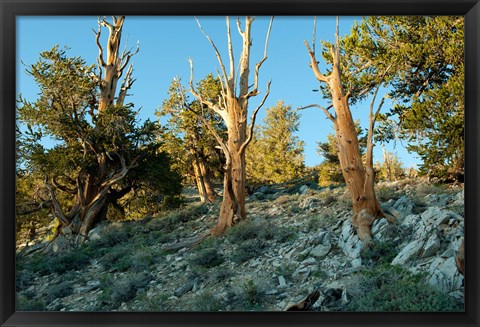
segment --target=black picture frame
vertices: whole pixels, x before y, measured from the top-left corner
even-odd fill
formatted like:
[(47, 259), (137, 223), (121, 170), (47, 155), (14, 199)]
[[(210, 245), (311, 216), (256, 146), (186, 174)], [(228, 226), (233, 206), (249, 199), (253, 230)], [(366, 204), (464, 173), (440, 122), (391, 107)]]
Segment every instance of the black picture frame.
[[(0, 0), (1, 27), (0, 76), (0, 124), (0, 186), (0, 322), (1, 326), (295, 326), (354, 326), (358, 325), (403, 326), (479, 326), (478, 239), (480, 233), (478, 221), (480, 200), (478, 171), (479, 167), (480, 121), (478, 113), (480, 106), (480, 7), (479, 0), (392, 0), (279, 0), (275, 1), (233, 0), (125, 0), (121, 1), (109, 0), (94, 1), (90, 0)], [(465, 128), (466, 132), (465, 151), (466, 155), (465, 210), (466, 271), (465, 290), (465, 313), (365, 313), (311, 312), (192, 313), (173, 312), (163, 313), (76, 313), (54, 312), (15, 312), (15, 158), (15, 72), (15, 32), (16, 16), (25, 15), (106, 15), (223, 15), (227, 14), (242, 15), (396, 15), (465, 15)]]

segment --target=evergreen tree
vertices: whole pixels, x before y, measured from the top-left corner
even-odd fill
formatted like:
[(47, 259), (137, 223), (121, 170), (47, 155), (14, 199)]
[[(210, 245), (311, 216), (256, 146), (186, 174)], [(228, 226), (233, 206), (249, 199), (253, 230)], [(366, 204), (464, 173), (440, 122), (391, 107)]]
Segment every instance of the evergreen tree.
[[(41, 90), (37, 100), (31, 102), (20, 96), (17, 110), (19, 127), (18, 132), (19, 139), (17, 146), (26, 170), (34, 174), (44, 176), (44, 186), (47, 191), (50, 208), (61, 224), (58, 231), (67, 236), (73, 235), (72, 244), (85, 240), (90, 229), (106, 217), (109, 206), (123, 208), (119, 201), (131, 192), (135, 192), (135, 198), (156, 198), (160, 195), (168, 194), (175, 195), (181, 191), (180, 177), (170, 170), (170, 159), (165, 153), (158, 151), (160, 145), (156, 140), (158, 125), (148, 120), (142, 124), (138, 123), (133, 105), (123, 103), (125, 93), (132, 83), (131, 74), (132, 68), (128, 70), (116, 101), (107, 104), (100, 110), (100, 101), (105, 85), (105, 80), (95, 73), (95, 67), (86, 65), (85, 61), (78, 57), (68, 58), (65, 51), (56, 46), (52, 50), (41, 53), (39, 61), (29, 67), (28, 72), (35, 80)], [(124, 56), (115, 63), (125, 68), (130, 52), (124, 52)], [(55, 142), (51, 147), (45, 146), (45, 138), (49, 138)], [(121, 29), (121, 24), (117, 26), (121, 19), (115, 19), (115, 27)], [(109, 55), (116, 49), (109, 49)]]
[[(160, 118), (168, 118), (161, 132), (161, 136), (164, 141), (162, 149), (175, 158), (174, 168), (185, 178), (193, 180), (197, 186), (202, 202), (213, 202), (217, 196), (213, 184), (213, 180), (222, 176), (223, 159), (220, 152), (216, 148), (217, 142), (212, 134), (200, 119), (199, 114), (211, 122), (211, 126), (221, 135), (225, 132), (226, 128), (222, 120), (207, 109), (197, 100), (190, 101), (186, 94), (186, 90), (182, 85), (180, 79), (175, 78), (169, 88), (169, 98), (164, 101), (161, 108), (156, 111), (156, 115)], [(220, 80), (210, 75), (198, 82), (197, 87), (203, 98), (215, 102), (219, 97), (221, 90)]]
[[(464, 169), (464, 24), (463, 17), (453, 16), (385, 16), (366, 18), (358, 29), (362, 34), (369, 35), (379, 48), (384, 48), (390, 62), (394, 64), (390, 84), (392, 88), (390, 96), (396, 103), (387, 114), (382, 117), (378, 132), (382, 132), (382, 138), (388, 140), (397, 136), (408, 141), (407, 149), (418, 154), (423, 161), (419, 172), (425, 175), (449, 178)], [(369, 57), (375, 63), (375, 58)]]
[(298, 112), (293, 110), (290, 105), (285, 105), (283, 101), (278, 101), (276, 105), (267, 109), (266, 116), (263, 121), (265, 125), (259, 126), (256, 130), (256, 137), (247, 151), (247, 176), (252, 182), (257, 184), (270, 183), (279, 183), (295, 179), (303, 175), (304, 171), (304, 142), (300, 140), (295, 134), (299, 128), (299, 120), (300, 116)]

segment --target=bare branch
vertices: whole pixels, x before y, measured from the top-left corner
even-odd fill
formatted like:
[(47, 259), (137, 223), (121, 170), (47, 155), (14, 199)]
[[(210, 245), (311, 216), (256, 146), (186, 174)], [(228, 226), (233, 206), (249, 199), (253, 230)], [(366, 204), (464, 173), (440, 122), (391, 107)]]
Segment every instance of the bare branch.
[(70, 224), (70, 220), (67, 218), (62, 209), (60, 204), (57, 199), (55, 191), (48, 181), (48, 175), (45, 175), (45, 184), (50, 194), (54, 212), (57, 217), (62, 223), (63, 225), (67, 226)]
[(258, 107), (253, 112), (250, 121), (251, 119), (250, 125), (248, 131), (248, 135), (246, 140), (241, 146), (238, 153), (242, 154), (245, 150), (248, 145), (251, 141), (253, 137), (253, 131), (257, 114), (260, 109), (264, 104), (267, 98), (270, 93), (270, 89), (271, 81), (268, 82), (267, 87), (266, 93)]
[(308, 53), (309, 53), (311, 61), (310, 60), (310, 64), (309, 64), (313, 71), (315, 76), (317, 79), (318, 80), (322, 82), (328, 83), (329, 79), (329, 78), (321, 73), (318, 67), (318, 63), (315, 57), (315, 55), (313, 51), (311, 49), (307, 41), (304, 41), (305, 46), (306, 45)]
[(127, 92), (132, 86), (136, 79), (132, 79), (133, 67), (133, 65), (130, 65), (128, 69), (124, 79), (122, 82), (117, 100), (117, 105), (123, 105)]
[(328, 110), (334, 106), (331, 104), (327, 107), (326, 108), (321, 106), (317, 104), (310, 104), (312, 105), (302, 106), (304, 107), (299, 107), (298, 110), (301, 110), (314, 107), (321, 109), (324, 112), (328, 119), (330, 119), (332, 122), (336, 120), (336, 117), (331, 114)]
[(227, 30), (228, 46), (228, 50), (230, 62), (230, 69), (228, 79), (229, 83), (233, 83), (235, 79), (234, 57), (233, 50), (233, 46), (231, 38), (230, 19), (227, 15), (226, 17)]
[(140, 48), (139, 41), (137, 41), (137, 45), (135, 51), (133, 52), (130, 51), (132, 50), (125, 51), (122, 53), (121, 60), (122, 63), (119, 69), (118, 70), (119, 74), (118, 77), (121, 77), (121, 75), (123, 71), (128, 64), (132, 56), (136, 55), (139, 51)]
[[(189, 85), (190, 87), (190, 91), (201, 103), (206, 105), (207, 106), (212, 110), (221, 116), (224, 121), (227, 122), (227, 114), (226, 110), (222, 109), (217, 106), (212, 102), (204, 99), (203, 98), (195, 89), (193, 85), (193, 75), (194, 77), (193, 70), (193, 62), (190, 58), (189, 60), (191, 71)], [(186, 106), (186, 102), (184, 101), (184, 102)]]
[[(228, 81), (228, 76), (227, 76), (224, 64), (220, 54), (215, 44), (208, 34), (204, 31), (199, 21), (196, 17), (194, 17), (201, 31), (210, 43), (214, 49), (217, 59), (221, 68), (222, 73), (224, 81)], [(233, 88), (230, 87), (227, 82), (228, 87), (227, 88), (228, 95), (229, 94), (233, 93)]]
[(204, 116), (200, 115), (192, 108), (185, 103), (184, 106), (198, 118), (201, 120), (201, 121), (207, 128), (212, 134), (223, 151), (227, 158), (230, 158), (230, 153), (227, 146), (220, 136), (210, 123), (207, 120)]
[(258, 80), (259, 70), (262, 64), (266, 61), (267, 57), (267, 53), (268, 45), (271, 29), (273, 22), (274, 16), (272, 16), (267, 33), (265, 42), (264, 51), (264, 55), (262, 59), (257, 63), (255, 67), (254, 78), (254, 86), (253, 90), (249, 92), (246, 96), (247, 98), (258, 95)]
[[(102, 25), (99, 17), (98, 22), (98, 30), (96, 33), (94, 30), (94, 32), (96, 36), (96, 43), (99, 50), (99, 53), (97, 59), (99, 66), (104, 67), (106, 66), (106, 64), (103, 58), (103, 48), (100, 43), (101, 27)], [(101, 73), (101, 68), (100, 71)]]

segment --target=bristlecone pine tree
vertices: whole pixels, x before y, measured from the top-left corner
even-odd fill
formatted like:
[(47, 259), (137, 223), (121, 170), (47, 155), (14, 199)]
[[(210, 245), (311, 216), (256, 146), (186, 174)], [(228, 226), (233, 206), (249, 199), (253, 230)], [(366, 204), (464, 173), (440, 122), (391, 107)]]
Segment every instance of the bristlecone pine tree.
[[(226, 129), (221, 118), (208, 109), (203, 110), (204, 105), (197, 100), (189, 101), (186, 96), (187, 90), (183, 87), (179, 78), (175, 78), (172, 82), (169, 89), (169, 98), (164, 101), (161, 108), (155, 112), (159, 118), (166, 117), (168, 121), (160, 134), (165, 142), (161, 148), (175, 158), (174, 168), (178, 170), (184, 177), (194, 180), (202, 202), (208, 202), (213, 203), (217, 197), (213, 182), (213, 178), (221, 175), (222, 158), (216, 148), (217, 142), (211, 133), (197, 116), (201, 115), (210, 122), (212, 126), (219, 135), (223, 134)], [(219, 79), (214, 78), (211, 73), (204, 79), (198, 82), (197, 88), (204, 99), (214, 103), (218, 101), (221, 87)]]
[(246, 172), (245, 151), (252, 139), (255, 120), (257, 112), (263, 105), (269, 93), (270, 81), (267, 86), (267, 90), (259, 106), (254, 110), (250, 119), (250, 125), (247, 126), (248, 105), (250, 98), (258, 95), (258, 77), (260, 68), (267, 58), (267, 46), (273, 18), (270, 22), (265, 42), (264, 57), (255, 65), (253, 88), (249, 82), (250, 66), (251, 30), (254, 17), (246, 16), (243, 30), (239, 19), (237, 19), (237, 27), (243, 41), (242, 50), (239, 61), (238, 76), (236, 71), (237, 67), (234, 60), (233, 46), (230, 29), (230, 18), (226, 17), (229, 63), (229, 69), (228, 74), (218, 49), (209, 35), (205, 33), (198, 20), (198, 25), (214, 49), (220, 68), (222, 85), (221, 98), (216, 104), (206, 99), (193, 86), (193, 64), (190, 60), (191, 73), (190, 84), (190, 91), (200, 102), (221, 116), (227, 128), (227, 142), (222, 139), (206, 119), (199, 116), (214, 135), (225, 156), (223, 201), (221, 205), (218, 223), (211, 231), (211, 235), (220, 235), (237, 222), (246, 219), (245, 203), (246, 189)]
[[(365, 246), (372, 246), (371, 226), (376, 218), (385, 217), (394, 223), (394, 218), (384, 213), (376, 197), (374, 186), (373, 151), (373, 130), (376, 118), (384, 102), (384, 97), (374, 113), (375, 98), (380, 87), (384, 82), (386, 74), (391, 68), (388, 64), (383, 67), (378, 66), (372, 67), (370, 62), (362, 60), (363, 52), (373, 51), (375, 45), (370, 43), (368, 39), (360, 39), (354, 30), (350, 37), (346, 37), (341, 43), (338, 32), (338, 19), (337, 17), (336, 36), (336, 43), (332, 44), (325, 42), (323, 56), (331, 66), (331, 72), (327, 75), (322, 74), (318, 66), (313, 44), (311, 48), (306, 40), (305, 42), (310, 58), (310, 65), (316, 78), (321, 84), (324, 93), (331, 101), (331, 105), (325, 108), (318, 105), (312, 105), (320, 108), (333, 123), (337, 142), (339, 160), (342, 173), (351, 197), (353, 206), (352, 225), (356, 227), (357, 233)], [(366, 162), (364, 166), (360, 149), (359, 140), (350, 108), (350, 102), (357, 100), (372, 92), (373, 98), (370, 105), (370, 122), (367, 137)], [(335, 113), (328, 112), (330, 107), (334, 108)]]
[(285, 105), (283, 101), (278, 101), (276, 105), (267, 109), (267, 114), (263, 121), (264, 125), (258, 126), (253, 140), (247, 151), (247, 178), (252, 182), (256, 184), (275, 183), (281, 183), (301, 177), (304, 173), (304, 159), (303, 152), (304, 142), (299, 140), (294, 133), (298, 131), (300, 114), (296, 111), (292, 110), (291, 106)]
[[(74, 246), (86, 239), (91, 228), (106, 217), (109, 206), (121, 207), (118, 201), (131, 191), (137, 191), (137, 197), (155, 194), (177, 194), (181, 191), (180, 177), (169, 170), (169, 158), (158, 150), (159, 144), (154, 140), (159, 126), (147, 120), (141, 125), (137, 122), (133, 104), (124, 104), (126, 94), (133, 82), (132, 76), (133, 68), (129, 67), (117, 94), (116, 86), (133, 53), (129, 50), (119, 54), (120, 40), (124, 17), (113, 17), (113, 25), (102, 19), (98, 21), (99, 28), (96, 39), (99, 50), (98, 61), (101, 69), (95, 75), (95, 67), (86, 65), (84, 60), (78, 57), (69, 58), (57, 47), (42, 53), (38, 62), (29, 67), (28, 72), (40, 87), (40, 97), (33, 103), (20, 98), (17, 110), (19, 123), (28, 127), (24, 132), (20, 132), (18, 145), (27, 169), (33, 173), (44, 175), (46, 188), (50, 197), (49, 204), (54, 215), (61, 223), (58, 229)], [(103, 49), (99, 42), (101, 29), (105, 25), (109, 30), (107, 58), (103, 58)], [(43, 136), (50, 136), (58, 142), (51, 148), (45, 148), (41, 142)]]

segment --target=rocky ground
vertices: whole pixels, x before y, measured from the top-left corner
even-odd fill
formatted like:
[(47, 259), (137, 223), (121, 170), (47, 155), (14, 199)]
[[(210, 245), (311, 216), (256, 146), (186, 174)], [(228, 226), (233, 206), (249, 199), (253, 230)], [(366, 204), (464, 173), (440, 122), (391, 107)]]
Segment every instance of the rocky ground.
[(464, 234), (464, 193), (462, 188), (430, 185), (424, 182), (402, 181), (377, 185), (377, 194), (384, 207), (399, 216), (399, 224), (391, 225), (384, 219), (377, 220), (372, 228), (376, 247), (364, 250), (350, 223), (351, 209), (349, 197), (344, 187), (319, 189), (312, 185), (297, 185), (289, 187), (262, 187), (249, 197), (247, 204), (249, 222), (237, 225), (221, 238), (206, 238), (194, 246), (183, 246), (197, 236), (206, 233), (216, 222), (219, 204), (206, 205), (193, 204), (164, 216), (147, 218), (141, 221), (103, 224), (92, 230), (85, 245), (73, 251), (59, 253), (19, 255), (17, 262), (17, 309), (28, 311), (242, 311), (250, 310), (280, 311), (316, 290), (320, 295), (311, 310), (325, 311), (463, 311), (463, 276), (459, 274), (453, 258)]

